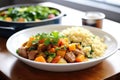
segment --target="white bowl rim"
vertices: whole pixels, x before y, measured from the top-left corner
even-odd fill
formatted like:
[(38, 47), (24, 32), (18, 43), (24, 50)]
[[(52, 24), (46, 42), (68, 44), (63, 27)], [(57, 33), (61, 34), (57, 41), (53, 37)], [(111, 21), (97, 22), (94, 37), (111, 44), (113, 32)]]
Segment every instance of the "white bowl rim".
[[(118, 50), (118, 41), (114, 38), (116, 37), (114, 37), (110, 34), (100, 29), (96, 28), (93, 28), (96, 30), (101, 31), (112, 37), (116, 42), (116, 44), (117, 44), (115, 49), (109, 53), (109, 55), (98, 57), (100, 58), (93, 59), (89, 61), (83, 62), (70, 63), (64, 64), (48, 63), (38, 62), (37, 62), (24, 58), (18, 55), (15, 55), (9, 48), (9, 44), (11, 39), (15, 36), (25, 31), (32, 29), (39, 28), (47, 27), (50, 26), (48, 27), (52, 26), (56, 26), (54, 27), (59, 26), (64, 26), (62, 27), (67, 26), (71, 26), (69, 27), (74, 26), (76, 25), (68, 25), (54, 24), (50, 24), (52, 25), (47, 25), (34, 27), (22, 30), (17, 32), (8, 38), (6, 45), (9, 52), (14, 56), (22, 60), (25, 60), (27, 62), (31, 62), (32, 63), (45, 65), (54, 66), (68, 66), (73, 65), (84, 64), (91, 63), (95, 61), (98, 61), (103, 60), (112, 55)], [(94, 29), (92, 28), (94, 27), (84, 26), (85, 28)], [(17, 53), (16, 52), (16, 54), (17, 54)]]

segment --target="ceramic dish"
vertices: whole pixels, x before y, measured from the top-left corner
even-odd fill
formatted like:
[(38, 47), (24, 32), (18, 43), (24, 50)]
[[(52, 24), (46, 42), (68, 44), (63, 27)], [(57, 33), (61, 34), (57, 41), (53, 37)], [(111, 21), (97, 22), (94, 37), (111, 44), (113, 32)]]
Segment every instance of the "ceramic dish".
[[(53, 9), (59, 12), (59, 15), (54, 17), (55, 18), (40, 20), (42, 21), (36, 21), (22, 22), (10, 21), (0, 20), (0, 36), (5, 37), (9, 37), (16, 32), (23, 29), (31, 27), (44, 25), (53, 24), (57, 24), (61, 22), (61, 18), (65, 15), (61, 9), (56, 7), (47, 6), (39, 4), (19, 4), (15, 5), (7, 6), (0, 8), (0, 12), (2, 13), (4, 10), (5, 12), (10, 10), (10, 8), (18, 8), (18, 12), (21, 8), (22, 7), (30, 7), (31, 8), (31, 6), (36, 6), (46, 7), (50, 9)], [(37, 9), (35, 7), (32, 8), (33, 10), (34, 8)], [(12, 12), (15, 12), (13, 9)], [(3, 15), (4, 15), (6, 14), (1, 14)], [(1, 15), (0, 18), (2, 18)], [(25, 11), (24, 14), (25, 16)]]
[(89, 30), (94, 34), (99, 36), (100, 37), (104, 37), (105, 39), (105, 45), (106, 43), (108, 47), (103, 56), (96, 59), (92, 59), (88, 61), (84, 62), (75, 63), (61, 64), (45, 63), (36, 62), (31, 60), (27, 59), (24, 58), (19, 56), (16, 52), (17, 49), (27, 40), (28, 40), (29, 37), (38, 33), (46, 32), (50, 32), (54, 30), (60, 31), (69, 27), (73, 27), (74, 26), (58, 25), (48, 25), (44, 26), (41, 26), (27, 29), (23, 30), (20, 31), (14, 34), (7, 40), (7, 45), (6, 43), (7, 48), (13, 56), (17, 57), (17, 58), (30, 66), (34, 67), (35, 68), (42, 69), (40, 70), (55, 71), (61, 72), (68, 71), (72, 71), (85, 69), (96, 65), (104, 60), (109, 57), (117, 51), (118, 47), (118, 43), (116, 39), (111, 35), (106, 32), (105, 32), (100, 29), (94, 28), (93, 27), (81, 26)]

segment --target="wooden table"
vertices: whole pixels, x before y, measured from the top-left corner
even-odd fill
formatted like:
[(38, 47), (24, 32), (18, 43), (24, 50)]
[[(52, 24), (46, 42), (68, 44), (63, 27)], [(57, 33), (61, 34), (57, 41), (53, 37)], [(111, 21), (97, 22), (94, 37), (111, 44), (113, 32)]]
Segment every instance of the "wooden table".
[[(79, 80), (77, 79), (84, 80), (102, 80), (120, 72), (120, 52), (119, 50), (113, 55), (102, 62), (95, 66), (84, 70), (69, 72), (52, 72), (40, 70), (33, 68), (25, 64), (19, 60), (15, 57), (10, 54), (6, 48), (6, 44), (7, 38), (4, 38), (0, 37), (0, 71), (1, 71), (0, 75), (3, 79), (4, 80), (10, 79), (11, 80)], [(48, 2), (43, 3), (43, 4), (55, 6), (62, 8), (63, 10), (67, 15), (68, 16), (63, 17), (62, 20), (61, 24), (68, 25), (80, 25), (81, 27), (81, 17), (83, 16), (84, 12), (79, 11), (63, 6)], [(120, 35), (120, 23), (115, 22), (110, 20), (105, 19), (103, 25), (103, 30), (111, 34), (120, 42), (119, 33)], [(72, 14), (73, 13), (75, 14)]]

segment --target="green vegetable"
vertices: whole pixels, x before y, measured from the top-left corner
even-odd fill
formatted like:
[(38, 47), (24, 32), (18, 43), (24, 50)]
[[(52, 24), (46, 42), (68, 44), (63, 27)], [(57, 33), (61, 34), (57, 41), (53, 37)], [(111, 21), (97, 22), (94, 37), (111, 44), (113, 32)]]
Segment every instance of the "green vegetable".
[(28, 50), (30, 51), (35, 50), (37, 50), (37, 46), (31, 46)]
[(35, 44), (39, 42), (39, 40), (45, 39), (44, 40), (44, 44), (47, 45), (51, 44), (56, 45), (57, 44), (59, 39), (65, 36), (60, 35), (59, 32), (55, 31), (54, 31), (50, 33), (43, 33), (39, 34), (39, 33), (33, 37), (35, 37), (35, 40), (31, 42), (33, 43), (31, 44)]
[(16, 53), (18, 53), (18, 49), (17, 48)]
[(51, 41), (50, 40), (48, 37), (44, 42), (45, 45), (49, 45)]
[(95, 51), (93, 50), (91, 50), (90, 53), (91, 54)]
[(49, 57), (50, 57), (54, 58), (56, 55), (56, 53), (50, 53), (47, 51), (44, 52), (46, 56), (47, 55)]
[(56, 56), (56, 53), (50, 53), (49, 56), (53, 58)]
[[(23, 18), (24, 19), (28, 22), (31, 21), (35, 21), (36, 19), (41, 20), (48, 19), (48, 15), (51, 14), (55, 14), (53, 15), (57, 16), (61, 13), (59, 11), (53, 8), (51, 8), (43, 6), (38, 5), (35, 5), (31, 6), (27, 6), (17, 7), (9, 8), (5, 11), (3, 11), (7, 14), (4, 16), (0, 15), (0, 17), (9, 17), (12, 18), (13, 21), (17, 21), (19, 18)], [(0, 18), (2, 19), (4, 18)]]

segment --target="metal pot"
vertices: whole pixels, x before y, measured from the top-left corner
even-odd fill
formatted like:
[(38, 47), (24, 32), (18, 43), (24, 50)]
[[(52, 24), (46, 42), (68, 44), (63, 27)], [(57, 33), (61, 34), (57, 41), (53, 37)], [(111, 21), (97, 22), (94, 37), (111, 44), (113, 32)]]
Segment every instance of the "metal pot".
[[(59, 15), (54, 18), (50, 19), (46, 19), (39, 22), (21, 22), (23, 23), (19, 22), (14, 22), (0, 21), (0, 36), (4, 37), (8, 37), (15, 33), (16, 32), (23, 29), (32, 27), (37, 26), (43, 25), (54, 24), (59, 24), (61, 20), (61, 16), (62, 18), (65, 14), (61, 11), (63, 10), (53, 7), (49, 7), (51, 8), (53, 8), (59, 11), (61, 13)], [(39, 4), (19, 4), (19, 5), (5, 6), (7, 7), (0, 8), (0, 11), (3, 11), (11, 7), (15, 7), (26, 6), (37, 5), (41, 5)], [(44, 6), (43, 4), (42, 6)], [(50, 6), (46, 6), (48, 7)]]

